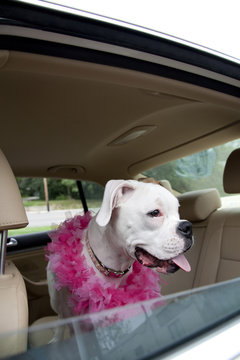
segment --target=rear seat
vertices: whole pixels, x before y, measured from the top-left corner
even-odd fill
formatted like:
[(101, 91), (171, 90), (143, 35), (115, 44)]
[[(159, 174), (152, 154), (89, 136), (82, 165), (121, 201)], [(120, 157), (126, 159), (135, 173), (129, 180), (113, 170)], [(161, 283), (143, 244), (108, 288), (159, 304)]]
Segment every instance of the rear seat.
[[(193, 270), (189, 273), (185, 273), (180, 271), (172, 276), (165, 276), (164, 279), (167, 283), (162, 289), (162, 293), (165, 295), (180, 291), (189, 289), (231, 279), (240, 276), (240, 208), (220, 208), (220, 199), (217, 190), (211, 189), (198, 191), (190, 192), (179, 196), (181, 219), (185, 218), (192, 222), (195, 241), (193, 248), (186, 254)], [(234, 194), (240, 192), (240, 148), (230, 154), (225, 167), (223, 182), (225, 192)]]
[(212, 284), (213, 283), (228, 280), (240, 276), (240, 208), (234, 209), (221, 209), (212, 215), (207, 228), (205, 238), (205, 242), (203, 246), (196, 276), (194, 282), (194, 287)]
[(208, 227), (212, 217), (217, 211), (217, 209), (221, 207), (221, 202), (219, 194), (216, 189), (205, 189), (203, 190), (193, 191), (183, 194), (178, 197), (180, 205), (180, 219), (186, 219), (192, 222), (194, 238), (194, 246), (185, 254), (191, 266), (191, 272), (187, 273), (180, 270), (172, 275), (160, 275), (167, 284), (162, 286), (162, 294), (166, 295), (177, 292), (193, 288), (195, 285), (195, 281), (202, 252), (207, 237), (206, 235)]
[[(207, 240), (204, 246), (199, 267), (195, 281), (194, 286), (206, 285), (221, 281), (228, 280), (240, 276), (240, 203), (238, 208), (231, 208), (221, 209), (215, 213), (208, 227), (206, 235)], [(232, 194), (240, 193), (240, 149), (236, 149), (228, 157), (225, 167), (223, 179), (223, 184), (225, 192)]]
[[(183, 194), (178, 197), (180, 204), (180, 218), (188, 220), (192, 222), (195, 241), (194, 245), (186, 254), (192, 268), (191, 272), (187, 273), (180, 271), (172, 275), (167, 276), (161, 275), (161, 278), (168, 283), (162, 286), (162, 294), (165, 295), (206, 285), (240, 276), (240, 208), (234, 209), (220, 209), (221, 203), (219, 192), (215, 189), (204, 189)], [(231, 192), (233, 189), (231, 185), (232, 172), (236, 170), (232, 167), (230, 155), (226, 168), (224, 176), (224, 183), (225, 191)], [(32, 347), (49, 341), (51, 337), (49, 333), (44, 340), (37, 337), (29, 336), (29, 342)], [(33, 324), (36, 325), (53, 320), (53, 318), (47, 317), (38, 320)], [(236, 162), (234, 166), (237, 170), (238, 178), (240, 180), (240, 172)], [(236, 190), (236, 179), (234, 182), (234, 193)], [(240, 158), (240, 148), (237, 156)], [(164, 187), (167, 184), (161, 182)], [(239, 193), (240, 191), (240, 181), (239, 182)], [(169, 191), (171, 186), (168, 184)]]

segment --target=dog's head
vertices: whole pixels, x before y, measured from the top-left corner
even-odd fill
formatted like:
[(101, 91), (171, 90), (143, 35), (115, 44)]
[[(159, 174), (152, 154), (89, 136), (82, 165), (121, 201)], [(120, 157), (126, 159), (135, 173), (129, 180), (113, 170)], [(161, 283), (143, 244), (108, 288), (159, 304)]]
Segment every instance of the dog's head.
[(112, 231), (119, 243), (118, 244), (128, 256), (139, 261), (142, 265), (154, 268), (158, 271), (164, 273), (171, 273), (181, 268), (186, 271), (190, 271), (190, 266), (183, 253), (189, 249), (193, 243), (192, 228), (191, 222), (184, 220), (180, 220), (178, 210), (179, 205), (177, 198), (173, 196), (170, 192), (160, 185), (151, 183), (144, 183), (132, 180), (111, 180), (106, 184), (102, 205), (96, 217), (96, 223), (102, 227), (107, 226), (111, 227)]

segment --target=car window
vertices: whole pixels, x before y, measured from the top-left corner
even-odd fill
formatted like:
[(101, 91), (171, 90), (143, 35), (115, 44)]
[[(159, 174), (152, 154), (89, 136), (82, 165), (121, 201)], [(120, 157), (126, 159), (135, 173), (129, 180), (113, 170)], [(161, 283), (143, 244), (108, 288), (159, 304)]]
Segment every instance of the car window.
[(223, 207), (231, 207), (236, 206), (237, 203), (240, 204), (240, 195), (230, 195), (226, 193), (223, 188), (223, 173), (226, 161), (229, 155), (232, 151), (240, 146), (240, 140), (238, 139), (216, 147), (210, 148), (200, 152), (181, 158), (146, 171), (142, 174), (160, 180), (165, 179), (169, 181), (173, 189), (178, 193), (184, 193), (190, 191), (214, 187), (218, 189), (222, 200)]
[[(54, 228), (67, 218), (83, 212), (83, 206), (80, 199), (78, 186), (76, 181), (67, 179), (25, 178), (17, 178), (17, 182), (21, 193), (24, 205), (29, 221), (29, 225), (23, 229), (9, 230), (9, 236), (18, 235), (37, 232), (48, 231)], [(104, 190), (102, 186), (90, 181), (81, 181), (88, 208), (90, 210), (95, 214), (100, 206)]]
[[(63, 327), (64, 339), (46, 344), (30, 342), (26, 352), (16, 355), (10, 359), (55, 359), (94, 359), (119, 360), (126, 359), (133, 360), (156, 359), (171, 355), (172, 360), (177, 351), (185, 351), (189, 344), (193, 347), (217, 335), (220, 330), (224, 331), (225, 337), (221, 346), (213, 348), (209, 345), (212, 352), (202, 349), (202, 356), (196, 357), (199, 359), (204, 358), (208, 359), (211, 352), (211, 359), (233, 359), (233, 355), (239, 352), (239, 345), (238, 332), (231, 334), (234, 338), (235, 347), (226, 346), (229, 334), (224, 326), (239, 323), (240, 297), (240, 279), (235, 279), (230, 281), (176, 294), (160, 299), (156, 299), (95, 313), (82, 316), (78, 316), (54, 322), (45, 322), (40, 326), (33, 326), (14, 335), (19, 337), (24, 335), (24, 331), (28, 331), (28, 335), (32, 338), (44, 339), (46, 333), (54, 333), (57, 327)], [(12, 343), (13, 333), (0, 335), (0, 343)], [(220, 355), (224, 349), (224, 356)]]

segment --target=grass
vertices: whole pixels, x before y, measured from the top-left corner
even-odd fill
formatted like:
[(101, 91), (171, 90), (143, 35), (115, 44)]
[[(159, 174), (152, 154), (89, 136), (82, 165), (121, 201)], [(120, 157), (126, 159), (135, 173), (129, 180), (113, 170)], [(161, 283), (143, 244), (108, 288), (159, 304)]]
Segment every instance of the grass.
[(10, 230), (8, 232), (8, 237), (13, 237), (18, 235), (22, 235), (31, 233), (42, 232), (52, 230), (52, 227), (50, 226), (43, 226), (39, 227), (28, 227), (20, 229)]
[[(78, 209), (82, 208), (82, 204), (80, 200), (71, 199), (67, 199), (65, 200), (50, 200), (49, 202), (50, 210), (54, 210), (73, 209)], [(26, 210), (31, 211), (31, 209), (41, 207), (46, 207), (46, 202), (43, 200), (36, 200), (32, 201), (25, 201), (24, 204)], [(95, 208), (100, 207), (101, 201), (102, 200), (88, 200), (87, 203), (89, 208)]]

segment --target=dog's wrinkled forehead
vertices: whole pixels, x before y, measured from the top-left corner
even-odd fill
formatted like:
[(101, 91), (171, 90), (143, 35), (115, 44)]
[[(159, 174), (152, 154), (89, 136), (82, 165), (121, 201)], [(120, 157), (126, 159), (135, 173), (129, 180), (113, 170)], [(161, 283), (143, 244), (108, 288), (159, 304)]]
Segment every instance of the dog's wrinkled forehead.
[(145, 210), (155, 210), (150, 207), (158, 206), (162, 206), (167, 212), (176, 212), (178, 208), (178, 201), (169, 191), (162, 187), (162, 186), (150, 183), (142, 183), (137, 181), (131, 180), (110, 180), (106, 185), (102, 204), (96, 218), (96, 222), (101, 226), (106, 226), (108, 223), (110, 221), (113, 209), (120, 206), (126, 202), (131, 199), (130, 203), (134, 204), (136, 198), (138, 203), (146, 204), (149, 208)]
[(158, 184), (146, 183), (140, 183), (138, 187), (137, 187), (135, 191), (134, 196), (138, 197), (141, 202), (141, 200), (149, 206), (154, 203), (159, 204), (167, 208), (172, 209), (177, 207), (178, 209), (178, 201), (176, 197), (169, 191), (165, 188)]

